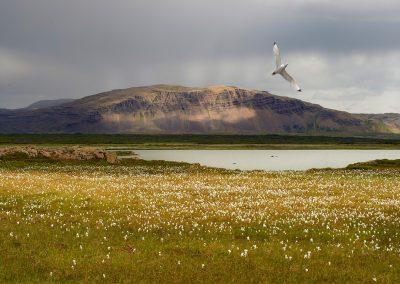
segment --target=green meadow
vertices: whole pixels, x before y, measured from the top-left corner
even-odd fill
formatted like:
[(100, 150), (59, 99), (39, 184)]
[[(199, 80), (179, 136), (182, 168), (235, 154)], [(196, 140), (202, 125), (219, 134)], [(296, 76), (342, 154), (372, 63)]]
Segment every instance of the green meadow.
[(0, 282), (123, 282), (180, 283), (195, 282), (216, 283), (237, 282), (241, 283), (346, 282), (379, 282), (394, 283), (400, 281), (400, 168), (371, 167), (360, 169), (312, 170), (305, 172), (269, 172), (257, 171), (247, 172), (216, 169), (181, 163), (164, 162), (126, 161), (116, 165), (109, 165), (103, 162), (55, 162), (44, 159), (28, 161), (21, 156), (0, 160)]

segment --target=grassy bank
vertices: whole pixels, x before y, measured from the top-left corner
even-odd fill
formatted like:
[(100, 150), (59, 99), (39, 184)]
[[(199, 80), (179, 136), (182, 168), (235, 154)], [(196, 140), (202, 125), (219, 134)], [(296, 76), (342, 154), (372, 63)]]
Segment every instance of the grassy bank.
[(380, 160), (376, 160), (365, 162), (355, 163), (347, 166), (347, 169), (359, 169), (363, 170), (380, 169), (399, 169), (400, 171), (400, 161), (399, 159), (395, 160), (382, 159)]
[(86, 145), (100, 145), (106, 147), (119, 146), (140, 149), (245, 149), (352, 149), (356, 148), (367, 149), (400, 149), (400, 136), (391, 136), (387, 138), (346, 137), (311, 136), (289, 135), (152, 135), (128, 134), (124, 135), (88, 134), (44, 134), (42, 135), (16, 134), (14, 135), (0, 135), (0, 145), (28, 144), (45, 145), (69, 145), (73, 144)]
[(134, 161), (112, 166), (99, 162), (82, 163), (71, 162), (23, 161), (0, 161), (0, 281), (25, 282), (65, 281), (152, 282), (371, 282), (400, 282), (400, 197), (399, 170), (335, 170), (275, 173), (228, 171), (178, 163)]

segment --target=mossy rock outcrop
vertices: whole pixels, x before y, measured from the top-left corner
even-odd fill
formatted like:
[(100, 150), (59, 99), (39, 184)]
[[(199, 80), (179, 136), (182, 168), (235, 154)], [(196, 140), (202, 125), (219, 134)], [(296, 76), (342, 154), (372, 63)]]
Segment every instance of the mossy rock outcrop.
[(81, 147), (77, 146), (71, 147), (60, 147), (50, 148), (31, 146), (12, 146), (8, 147), (0, 148), (0, 159), (8, 159), (14, 157), (24, 156), (30, 158), (46, 158), (52, 160), (58, 160), (62, 161), (69, 160), (81, 161), (100, 160), (106, 160), (109, 164), (114, 164), (118, 162), (118, 158), (115, 152), (106, 151), (101, 149), (90, 147)]

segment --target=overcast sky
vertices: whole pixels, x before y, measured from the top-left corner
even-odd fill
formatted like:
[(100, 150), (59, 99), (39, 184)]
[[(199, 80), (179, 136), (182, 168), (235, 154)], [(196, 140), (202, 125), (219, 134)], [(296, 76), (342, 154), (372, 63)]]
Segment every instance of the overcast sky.
[[(282, 0), (278, 1), (260, 0), (37, 0), (0, 0), (0, 108), (24, 107), (33, 102), (44, 99), (77, 98), (112, 89), (163, 83), (191, 86), (229, 85), (269, 91), (274, 94), (295, 97), (331, 108), (355, 112), (400, 112), (400, 1), (378, 0), (331, 1), (327, 0)], [(279, 43), (284, 63), (289, 63), (288, 70), (300, 83), (305, 92), (297, 93), (280, 77), (270, 75), (274, 68), (272, 45), (275, 40)]]

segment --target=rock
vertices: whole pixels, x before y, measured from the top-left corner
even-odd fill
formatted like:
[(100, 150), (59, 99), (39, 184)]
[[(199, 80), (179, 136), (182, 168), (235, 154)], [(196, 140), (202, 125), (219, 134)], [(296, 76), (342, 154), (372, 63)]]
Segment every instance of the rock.
[(51, 158), (51, 153), (50, 153), (46, 151), (39, 151), (39, 155), (41, 155), (48, 158)]
[(117, 163), (118, 160), (117, 157), (116, 153), (108, 152), (106, 152), (105, 157), (107, 162), (111, 164), (113, 164)]
[(32, 158), (39, 157), (43, 157), (55, 160), (78, 160), (82, 161), (95, 160), (106, 160), (109, 164), (114, 164), (118, 162), (118, 158), (115, 152), (109, 152), (104, 150), (91, 147), (81, 147), (77, 146), (71, 147), (49, 148), (45, 148), (33, 146), (13, 146), (9, 147), (0, 148), (0, 157), (8, 155), (21, 153), (26, 155)]

